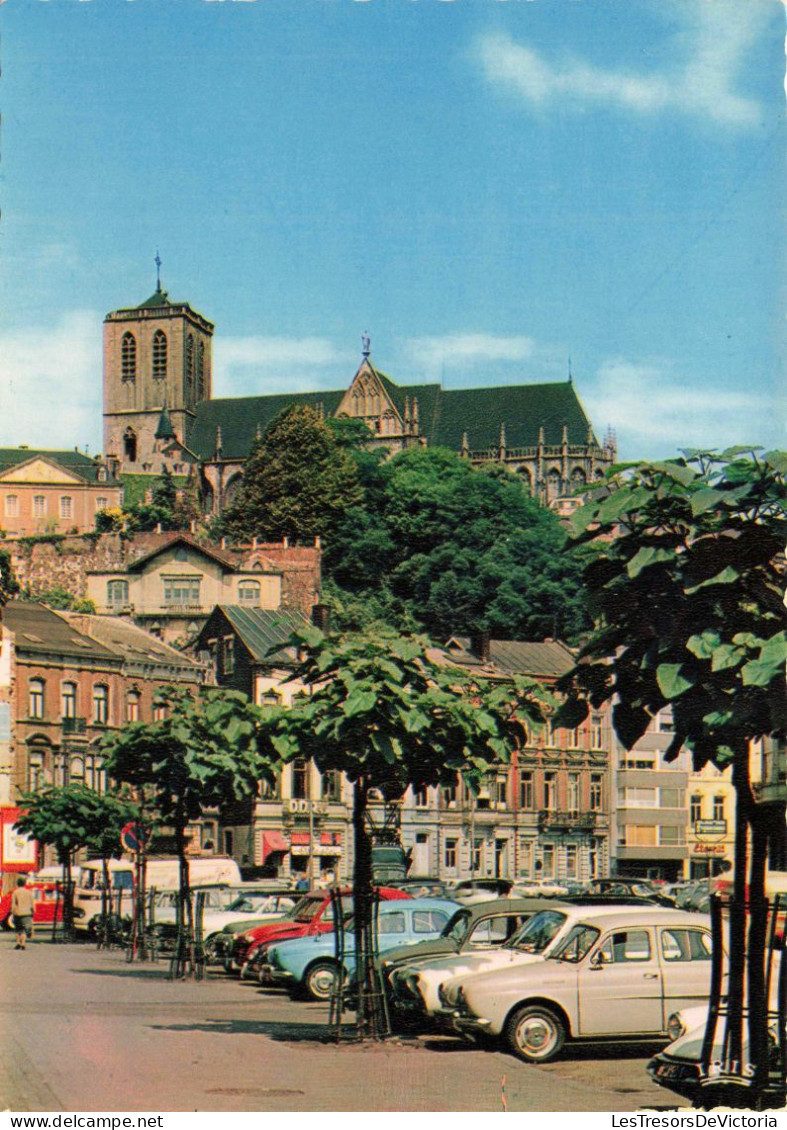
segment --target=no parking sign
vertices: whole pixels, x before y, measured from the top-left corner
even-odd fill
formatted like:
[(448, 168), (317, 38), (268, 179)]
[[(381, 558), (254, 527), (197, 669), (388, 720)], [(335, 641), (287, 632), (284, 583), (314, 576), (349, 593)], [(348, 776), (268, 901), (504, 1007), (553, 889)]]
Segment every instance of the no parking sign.
[(144, 828), (140, 825), (131, 821), (122, 828), (120, 837), (123, 848), (130, 852), (137, 852), (143, 849), (146, 839), (146, 833)]

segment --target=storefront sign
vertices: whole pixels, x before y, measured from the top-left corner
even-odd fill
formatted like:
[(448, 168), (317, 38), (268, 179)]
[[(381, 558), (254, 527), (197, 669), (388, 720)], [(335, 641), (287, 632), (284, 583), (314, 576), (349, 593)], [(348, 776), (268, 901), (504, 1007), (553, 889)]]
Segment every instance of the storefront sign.
[(724, 844), (714, 843), (697, 843), (694, 847), (694, 854), (701, 855), (725, 855), (727, 850)]
[(723, 819), (717, 820), (699, 820), (695, 821), (695, 834), (698, 836), (722, 836), (727, 834), (727, 822)]

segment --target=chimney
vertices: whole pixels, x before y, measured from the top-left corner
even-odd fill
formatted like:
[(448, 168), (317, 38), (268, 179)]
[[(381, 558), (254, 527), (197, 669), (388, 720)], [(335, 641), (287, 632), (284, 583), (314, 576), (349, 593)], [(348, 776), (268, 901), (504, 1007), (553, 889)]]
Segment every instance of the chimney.
[(330, 633), (330, 626), (331, 612), (330, 608), (327, 604), (317, 603), (312, 608), (312, 616), (311, 614), (312, 623), (326, 635)]
[(471, 652), (485, 663), (491, 662), (491, 633), (487, 630), (476, 630), (471, 634), (470, 645)]

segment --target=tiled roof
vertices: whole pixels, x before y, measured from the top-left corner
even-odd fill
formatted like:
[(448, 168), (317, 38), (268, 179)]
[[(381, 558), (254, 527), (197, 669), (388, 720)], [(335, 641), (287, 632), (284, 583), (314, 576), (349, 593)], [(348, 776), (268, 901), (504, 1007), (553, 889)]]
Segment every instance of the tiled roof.
[[(552, 640), (539, 642), (499, 640), (491, 639), (490, 644), (490, 664), (502, 673), (528, 675), (536, 677), (558, 678), (571, 669), (575, 662), (575, 655), (568, 646), (561, 642)], [(471, 650), (471, 640), (467, 637), (454, 637), (446, 649), (453, 660), (463, 666), (481, 666), (484, 662)]]
[(61, 467), (89, 482), (97, 482), (99, 469), (106, 470), (106, 478), (101, 484), (119, 485), (119, 480), (114, 479), (107, 470), (104, 464), (85, 454), (76, 450), (59, 450), (37, 449), (25, 447), (0, 448), (0, 474), (16, 466), (38, 458), (44, 459)]
[(79, 631), (69, 621), (65, 615), (57, 613), (40, 603), (13, 601), (7, 604), (3, 610), (3, 622), (15, 634), (15, 649), (20, 653), (43, 654), (57, 654), (84, 659), (89, 658), (107, 663), (118, 662), (118, 657), (114, 651)]
[(308, 405), (315, 409), (322, 404), (327, 416), (335, 412), (345, 393), (338, 391), (283, 394), (204, 401), (197, 405), (196, 417), (188, 438), (189, 447), (204, 460), (212, 459), (216, 449), (217, 428), (221, 427), (222, 457), (226, 459), (245, 459), (255, 442), (258, 430), (263, 433), (276, 416), (292, 404)]
[(284, 647), (293, 632), (306, 626), (309, 622), (301, 613), (285, 609), (269, 610), (231, 605), (219, 605), (200, 634), (204, 639), (217, 612), (223, 615), (235, 630), (255, 662), (271, 664), (284, 662), (293, 663), (296, 658), (292, 650)]
[(181, 652), (169, 646), (150, 634), (121, 618), (109, 616), (88, 615), (79, 613), (62, 613), (64, 617), (77, 628), (85, 624), (84, 633), (132, 664), (153, 664), (174, 667), (186, 672), (192, 672), (196, 680), (200, 673), (200, 667)]
[[(501, 386), (470, 389), (444, 389), (435, 384), (398, 386), (384, 374), (375, 370), (400, 414), (404, 414), (404, 397), (418, 401), (420, 431), (430, 446), (445, 446), (459, 451), (466, 430), (470, 449), (478, 451), (499, 445), (501, 424), (505, 426), (507, 449), (535, 446), (542, 427), (546, 445), (560, 445), (565, 425), (570, 444), (578, 445), (587, 443), (590, 422), (571, 382)], [(222, 454), (224, 459), (244, 459), (248, 454), (259, 430), (263, 432), (276, 415), (291, 404), (322, 405), (327, 416), (336, 412), (346, 389), (204, 401), (197, 406), (195, 421), (189, 437), (189, 445), (204, 461), (214, 458), (217, 428), (221, 428)]]

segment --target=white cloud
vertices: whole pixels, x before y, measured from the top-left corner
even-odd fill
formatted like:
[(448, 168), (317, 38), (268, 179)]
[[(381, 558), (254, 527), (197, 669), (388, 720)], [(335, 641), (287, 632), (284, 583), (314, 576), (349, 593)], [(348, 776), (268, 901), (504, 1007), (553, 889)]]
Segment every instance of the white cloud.
[(482, 333), (458, 333), (437, 337), (422, 337), (410, 339), (405, 346), (408, 357), (420, 370), (432, 374), (459, 364), (465, 369), (478, 365), (493, 363), (519, 362), (532, 359), (536, 351), (536, 343), (532, 338), (525, 336), (498, 336)]
[(315, 337), (300, 338), (248, 336), (216, 339), (214, 346), (214, 393), (218, 396), (258, 395), (284, 391), (287, 387), (300, 391), (327, 387), (325, 382), (336, 381), (336, 373), (346, 372), (349, 364), (348, 358), (327, 339)]
[(101, 390), (102, 370), (101, 335), (102, 315), (95, 311), (75, 310), (66, 314), (53, 326), (28, 326), (0, 334), (0, 356), (2, 360), (2, 375), (0, 379), (0, 444), (7, 446), (27, 445), (61, 449), (89, 445), (91, 454), (99, 451), (101, 443)]
[(745, 56), (770, 23), (774, 7), (772, 3), (735, 0), (704, 0), (664, 5), (680, 29), (673, 37), (675, 63), (648, 72), (623, 69), (607, 70), (573, 54), (550, 58), (502, 33), (492, 33), (478, 39), (476, 56), (489, 83), (513, 92), (535, 107), (543, 107), (554, 101), (573, 103), (576, 108), (604, 104), (641, 114), (668, 110), (703, 117), (722, 125), (742, 127), (757, 124), (761, 111), (757, 101), (734, 90)]
[(649, 458), (674, 455), (682, 448), (721, 448), (738, 443), (758, 443), (769, 427), (768, 418), (772, 408), (765, 397), (758, 397), (749, 390), (729, 391), (712, 384), (704, 388), (692, 383), (691, 378), (664, 362), (635, 363), (622, 359), (613, 359), (602, 364), (594, 381), (579, 391), (599, 435), (610, 424), (616, 431), (622, 458)]

